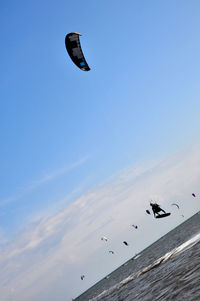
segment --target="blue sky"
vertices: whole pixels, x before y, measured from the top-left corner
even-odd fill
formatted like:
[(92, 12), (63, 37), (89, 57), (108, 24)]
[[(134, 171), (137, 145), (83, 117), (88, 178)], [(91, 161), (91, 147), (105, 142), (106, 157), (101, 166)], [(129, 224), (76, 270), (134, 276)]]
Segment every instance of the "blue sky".
[[(113, 1), (39, 1), (2, 1), (0, 5), (1, 47), (0, 132), (1, 138), (0, 161), (0, 178), (1, 182), (0, 199), (0, 230), (1, 244), (15, 240), (31, 225), (31, 232), (35, 225), (66, 210), (80, 199), (87, 196), (90, 191), (95, 191), (95, 199), (100, 185), (108, 185), (109, 181), (133, 167), (139, 168), (139, 178), (143, 184), (143, 168), (147, 170), (174, 156), (178, 159), (178, 154), (187, 151), (188, 157), (181, 155), (187, 161), (193, 151), (199, 148), (200, 79), (199, 74), (200, 66), (199, 13), (200, 5), (199, 1), (145, 1), (141, 0)], [(91, 72), (82, 72), (71, 61), (66, 51), (64, 43), (65, 35), (73, 31), (82, 32), (81, 42), (84, 53), (90, 67)], [(164, 203), (166, 188), (157, 193), (141, 186), (145, 192), (144, 199), (157, 195)], [(184, 177), (190, 188), (197, 188), (199, 174), (197, 170), (194, 177), (187, 179), (187, 172)], [(196, 168), (199, 156), (195, 155), (192, 168)], [(85, 288), (76, 283), (77, 290), (74, 294), (79, 293)], [(199, 209), (196, 202), (190, 214)], [(122, 256), (116, 265), (126, 259)], [(80, 274), (78, 267), (74, 279)], [(123, 196), (124, 189), (116, 197)], [(129, 184), (134, 186), (135, 177)], [(89, 287), (92, 282), (88, 281), (85, 285)], [(141, 248), (145, 246), (145, 242), (141, 242)], [(163, 226), (163, 233), (168, 229)], [(114, 202), (110, 208), (115, 208)], [(109, 215), (107, 222), (112, 219)], [(168, 173), (166, 168), (166, 181)], [(102, 271), (101, 276), (107, 271)]]

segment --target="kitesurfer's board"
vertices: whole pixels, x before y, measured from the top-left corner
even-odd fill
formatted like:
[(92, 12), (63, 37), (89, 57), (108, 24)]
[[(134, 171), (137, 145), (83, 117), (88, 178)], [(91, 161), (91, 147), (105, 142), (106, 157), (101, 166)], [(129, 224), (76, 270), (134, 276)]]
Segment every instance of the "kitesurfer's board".
[(155, 218), (161, 218), (169, 216), (171, 213), (166, 213), (164, 214), (163, 214), (155, 216)]

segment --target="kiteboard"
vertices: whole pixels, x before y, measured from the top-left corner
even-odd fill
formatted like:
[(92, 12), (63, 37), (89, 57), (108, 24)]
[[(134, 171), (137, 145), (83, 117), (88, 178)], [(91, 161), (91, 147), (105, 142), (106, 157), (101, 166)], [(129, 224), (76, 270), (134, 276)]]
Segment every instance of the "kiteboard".
[(161, 218), (166, 217), (172, 214), (170, 213), (163, 213), (165, 214), (161, 214), (154, 217), (157, 218)]

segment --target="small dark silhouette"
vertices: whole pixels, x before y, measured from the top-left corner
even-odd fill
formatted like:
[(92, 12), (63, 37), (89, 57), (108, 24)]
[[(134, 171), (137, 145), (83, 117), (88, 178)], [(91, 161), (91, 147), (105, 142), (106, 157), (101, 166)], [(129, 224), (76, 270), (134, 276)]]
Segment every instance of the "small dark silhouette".
[(128, 243), (125, 241), (122, 242), (127, 246), (128, 246)]
[(158, 213), (162, 211), (165, 215), (166, 212), (160, 207), (161, 206), (156, 203), (150, 202), (150, 207), (151, 205), (154, 216), (155, 217), (161, 215)]

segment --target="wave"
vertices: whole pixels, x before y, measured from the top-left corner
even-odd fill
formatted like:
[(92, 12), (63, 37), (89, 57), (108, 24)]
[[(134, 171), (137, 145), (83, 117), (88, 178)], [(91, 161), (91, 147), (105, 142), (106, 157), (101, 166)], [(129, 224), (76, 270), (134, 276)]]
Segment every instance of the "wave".
[(97, 296), (89, 300), (90, 301), (96, 301), (100, 300), (104, 297), (107, 296), (116, 290), (120, 289), (122, 287), (140, 276), (157, 267), (161, 264), (164, 263), (170, 259), (175, 257), (181, 253), (192, 247), (200, 241), (200, 233), (198, 234), (179, 246), (175, 248), (171, 251), (167, 253), (163, 256), (158, 259), (151, 264), (134, 274), (132, 274), (126, 278), (110, 288), (106, 290), (105, 290)]

